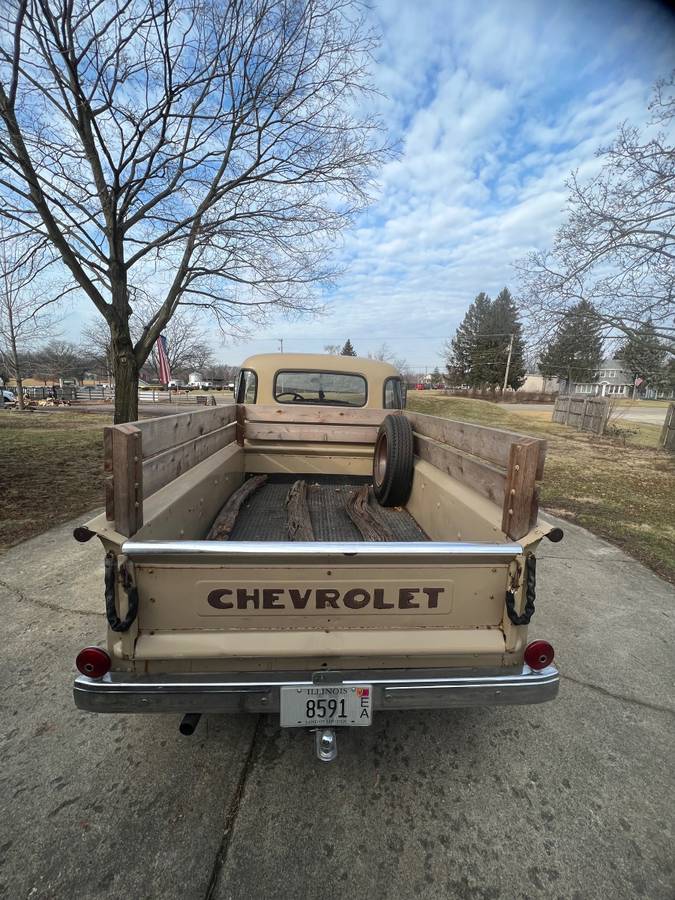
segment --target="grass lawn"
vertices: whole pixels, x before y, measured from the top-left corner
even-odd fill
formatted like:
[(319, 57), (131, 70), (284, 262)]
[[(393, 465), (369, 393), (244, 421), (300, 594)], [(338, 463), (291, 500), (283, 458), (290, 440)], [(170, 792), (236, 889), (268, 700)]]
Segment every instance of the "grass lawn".
[(53, 409), (26, 413), (7, 411), (0, 412), (0, 447), (2, 495), (0, 499), (0, 551), (103, 504), (102, 427), (110, 422), (110, 414), (75, 413), (71, 410)]
[(551, 412), (534, 409), (524, 412), (509, 412), (508, 408), (485, 401), (451, 397), (411, 391), (408, 395), (408, 407), (420, 412), (509, 429), (546, 438), (548, 443), (544, 480), (541, 493), (542, 505), (554, 514), (572, 521), (613, 542), (675, 584), (675, 456), (658, 448), (659, 426), (623, 421), (619, 426), (637, 432), (616, 437), (601, 437), (577, 432), (566, 426), (551, 423)]

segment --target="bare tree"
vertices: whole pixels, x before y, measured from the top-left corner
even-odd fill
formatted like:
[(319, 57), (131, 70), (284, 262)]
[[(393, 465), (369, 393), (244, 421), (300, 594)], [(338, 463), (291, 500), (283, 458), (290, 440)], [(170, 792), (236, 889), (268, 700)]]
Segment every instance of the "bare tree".
[(675, 151), (672, 140), (675, 117), (675, 82), (673, 77), (657, 84), (651, 107), (656, 134), (646, 135), (640, 129), (624, 124), (611, 145), (598, 151), (603, 164), (598, 176), (584, 183), (575, 172), (570, 176), (567, 220), (559, 230), (550, 251), (532, 253), (515, 265), (519, 271), (522, 302), (536, 324), (550, 331), (584, 301), (590, 304), (598, 323), (604, 327), (606, 335), (619, 333), (631, 339), (646, 322), (653, 322), (655, 339), (675, 346)]
[(23, 381), (25, 354), (30, 351), (37, 341), (44, 340), (54, 322), (54, 307), (55, 296), (45, 295), (40, 285), (40, 277), (50, 262), (33, 242), (24, 237), (19, 236), (0, 226), (0, 356), (4, 366), (16, 382), (18, 407), (23, 410)]
[[(0, 14), (0, 211), (20, 228), (49, 238), (78, 289), (90, 299), (110, 328), (116, 384), (115, 422), (136, 418), (138, 373), (179, 304), (209, 309), (222, 328), (237, 332), (270, 310), (307, 311), (314, 308), (313, 287), (333, 274), (325, 261), (341, 230), (368, 200), (371, 170), (387, 155), (379, 142), (379, 126), (358, 98), (370, 89), (367, 68), (374, 41), (357, 0), (4, 0)], [(129, 327), (134, 305), (142, 299), (152, 308), (136, 341)]]
[(99, 375), (105, 375), (107, 384), (112, 384), (114, 379), (114, 364), (112, 344), (110, 330), (105, 320), (98, 316), (93, 320), (89, 321), (81, 331), (81, 353), (89, 362), (89, 367)]
[[(185, 374), (195, 370), (200, 372), (213, 362), (213, 351), (208, 342), (207, 335), (196, 311), (187, 310), (183, 311), (179, 309), (163, 331), (167, 341), (167, 353), (171, 370), (175, 374), (180, 373)], [(156, 354), (152, 353), (148, 359), (145, 368), (155, 380), (159, 380), (159, 368)]]
[(408, 368), (407, 361), (403, 358), (397, 357), (385, 341), (377, 350), (368, 354), (368, 358), (391, 363), (396, 368), (401, 372), (402, 372)]

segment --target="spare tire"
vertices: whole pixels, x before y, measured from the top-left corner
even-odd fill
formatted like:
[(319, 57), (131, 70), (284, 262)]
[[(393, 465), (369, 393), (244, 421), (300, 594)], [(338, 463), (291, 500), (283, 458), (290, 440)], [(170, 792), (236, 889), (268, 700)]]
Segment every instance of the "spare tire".
[(388, 507), (402, 505), (407, 502), (412, 486), (414, 454), (413, 447), (413, 432), (409, 421), (404, 415), (387, 415), (380, 426), (376, 440), (373, 461), (373, 492), (380, 505)]

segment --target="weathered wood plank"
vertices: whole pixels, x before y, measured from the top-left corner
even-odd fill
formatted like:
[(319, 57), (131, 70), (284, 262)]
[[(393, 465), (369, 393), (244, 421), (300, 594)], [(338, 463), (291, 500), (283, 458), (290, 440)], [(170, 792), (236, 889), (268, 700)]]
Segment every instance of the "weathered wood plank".
[(245, 436), (245, 407), (241, 404), (236, 404), (236, 439), (238, 444), (243, 447)]
[(207, 536), (206, 540), (228, 540), (230, 534), (234, 527), (237, 515), (243, 503), (260, 487), (267, 481), (267, 475), (258, 475), (245, 481), (229, 498), (214, 521)]
[(114, 499), (113, 476), (113, 426), (106, 426), (103, 430), (103, 441), (104, 457), (103, 461), (104, 477), (105, 507), (106, 519), (109, 521), (114, 521)]
[(245, 417), (247, 422), (260, 423), (278, 422), (287, 424), (292, 423), (301, 423), (331, 425), (366, 425), (379, 426), (387, 414), (401, 414), (400, 410), (373, 409), (349, 407), (329, 407), (309, 405), (303, 407), (299, 404), (277, 405), (253, 405), (247, 404), (245, 408)]
[(143, 493), (142, 444), (141, 432), (132, 424), (125, 424), (112, 427), (112, 453), (113, 499), (115, 530), (122, 535), (131, 536), (140, 528), (143, 522), (143, 507), (142, 503)]
[(314, 442), (369, 444), (374, 444), (379, 427), (366, 425), (317, 425), (295, 423), (289, 424), (275, 423), (253, 423), (247, 422), (245, 426), (245, 436), (247, 440)]
[(535, 441), (523, 441), (511, 446), (504, 498), (502, 522), (502, 530), (513, 540), (517, 540), (526, 534), (536, 521), (538, 509), (538, 494), (536, 488), (536, 483), (539, 449)]
[(235, 440), (236, 434), (236, 424), (232, 422), (223, 427), (178, 445), (143, 461), (144, 497), (151, 495), (172, 480)]
[(667, 450), (675, 450), (675, 403), (671, 403), (667, 410), (659, 441), (660, 446)]
[(414, 433), (414, 451), (419, 458), (427, 461), (452, 477), (459, 480), (500, 506), (503, 502), (506, 483), (506, 472), (490, 463), (469, 455), (457, 449)]
[(377, 518), (369, 507), (369, 496), (372, 489), (366, 484), (351, 492), (345, 501), (345, 509), (350, 518), (361, 534), (365, 541), (374, 542), (384, 542), (393, 541), (394, 537), (388, 528)]
[(289, 537), (293, 541), (314, 541), (315, 537), (312, 525), (307, 498), (307, 484), (305, 480), (298, 480), (291, 486), (286, 499), (287, 516)]
[(149, 458), (188, 441), (219, 429), (234, 421), (236, 416), (235, 403), (222, 406), (212, 407), (174, 415), (141, 420), (133, 424), (142, 432), (144, 458)]
[(541, 460), (538, 472), (538, 479), (543, 478), (543, 468), (547, 441), (509, 431), (405, 410), (405, 415), (411, 421), (414, 431), (423, 436), (448, 445), (502, 467), (506, 469), (509, 462), (511, 444), (524, 440), (533, 440), (540, 446)]

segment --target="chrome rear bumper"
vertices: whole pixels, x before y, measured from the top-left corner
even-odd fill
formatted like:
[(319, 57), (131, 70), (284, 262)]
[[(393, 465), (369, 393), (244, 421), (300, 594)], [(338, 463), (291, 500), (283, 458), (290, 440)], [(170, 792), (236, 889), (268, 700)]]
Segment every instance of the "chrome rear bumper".
[(359, 683), (373, 684), (373, 706), (375, 710), (443, 708), (541, 703), (556, 698), (559, 686), (559, 672), (553, 665), (537, 673), (524, 665), (518, 669), (464, 669), (328, 671), (309, 672), (133, 675), (125, 672), (112, 672), (100, 679), (77, 676), (73, 688), (75, 704), (81, 710), (105, 713), (256, 713), (279, 712), (280, 687)]

